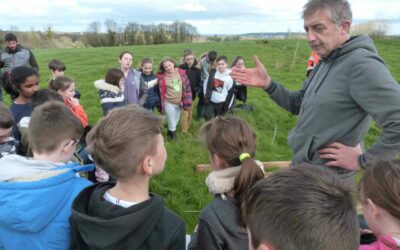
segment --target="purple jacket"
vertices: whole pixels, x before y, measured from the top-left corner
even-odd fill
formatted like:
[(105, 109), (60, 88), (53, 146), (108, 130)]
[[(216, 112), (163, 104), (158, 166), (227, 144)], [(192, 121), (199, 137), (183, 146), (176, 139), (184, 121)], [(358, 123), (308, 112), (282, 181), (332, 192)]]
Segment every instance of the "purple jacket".
[(124, 104), (138, 104), (142, 107), (145, 102), (147, 97), (147, 86), (142, 77), (140, 72), (134, 69), (130, 69), (128, 75), (125, 79), (124, 98)]

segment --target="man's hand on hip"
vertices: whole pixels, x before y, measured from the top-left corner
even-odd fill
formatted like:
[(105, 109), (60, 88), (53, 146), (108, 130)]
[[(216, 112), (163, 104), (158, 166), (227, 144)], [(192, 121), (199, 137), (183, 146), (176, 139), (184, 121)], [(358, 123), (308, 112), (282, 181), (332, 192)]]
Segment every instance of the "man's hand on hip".
[(329, 145), (325, 148), (319, 150), (319, 155), (321, 159), (326, 159), (330, 160), (324, 164), (327, 166), (338, 167), (349, 170), (356, 171), (360, 169), (359, 160), (360, 155), (362, 154), (362, 150), (360, 144), (356, 145), (355, 147), (347, 146), (340, 143), (336, 142)]

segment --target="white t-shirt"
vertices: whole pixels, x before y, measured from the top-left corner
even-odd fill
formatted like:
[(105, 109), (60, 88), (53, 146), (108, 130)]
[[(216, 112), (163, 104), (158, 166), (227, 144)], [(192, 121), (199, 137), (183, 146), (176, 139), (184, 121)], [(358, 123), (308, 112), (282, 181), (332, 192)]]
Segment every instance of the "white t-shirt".
[(103, 196), (103, 198), (107, 201), (116, 205), (118, 205), (122, 207), (127, 208), (134, 205), (139, 204), (136, 202), (126, 201), (118, 199), (114, 197), (107, 191), (106, 191)]

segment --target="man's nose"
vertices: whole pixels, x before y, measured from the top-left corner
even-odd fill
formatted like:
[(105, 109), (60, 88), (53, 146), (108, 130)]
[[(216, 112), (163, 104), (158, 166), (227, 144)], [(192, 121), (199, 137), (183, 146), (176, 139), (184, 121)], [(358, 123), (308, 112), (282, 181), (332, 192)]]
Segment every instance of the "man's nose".
[(307, 38), (308, 42), (311, 42), (316, 40), (316, 38), (315, 33), (311, 30), (310, 29), (307, 33)]

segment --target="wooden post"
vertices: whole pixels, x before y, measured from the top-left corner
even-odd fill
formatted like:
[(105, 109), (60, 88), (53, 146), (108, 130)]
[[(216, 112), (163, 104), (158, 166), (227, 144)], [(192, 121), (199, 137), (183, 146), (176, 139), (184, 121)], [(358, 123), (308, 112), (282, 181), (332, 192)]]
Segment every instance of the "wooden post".
[[(288, 168), (290, 165), (290, 161), (271, 161), (267, 162), (262, 162), (264, 166), (264, 169), (273, 168)], [(197, 164), (196, 167), (195, 172), (200, 172), (211, 171), (211, 165), (209, 164)]]

